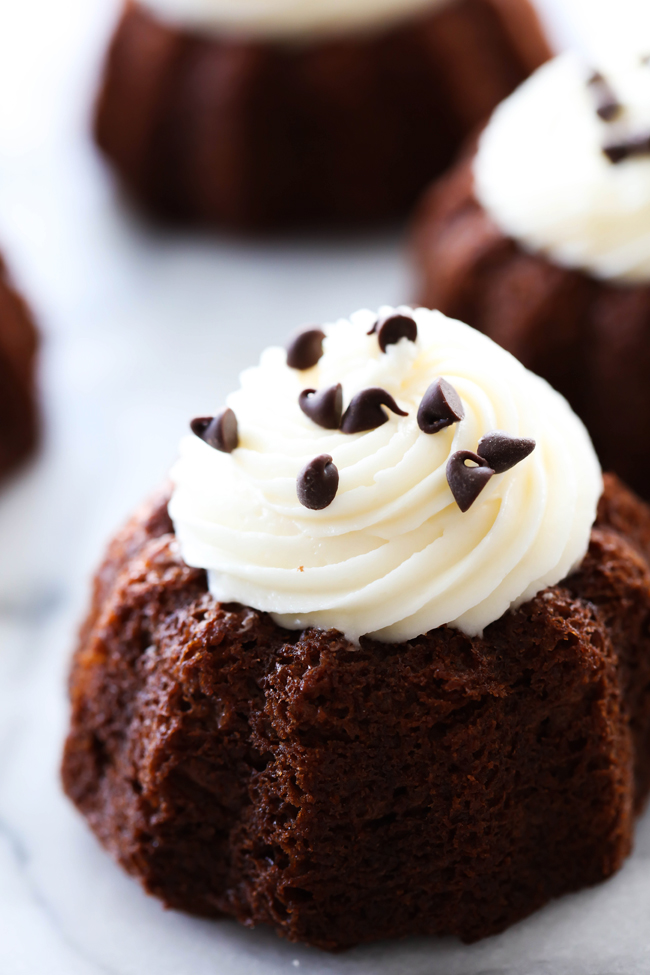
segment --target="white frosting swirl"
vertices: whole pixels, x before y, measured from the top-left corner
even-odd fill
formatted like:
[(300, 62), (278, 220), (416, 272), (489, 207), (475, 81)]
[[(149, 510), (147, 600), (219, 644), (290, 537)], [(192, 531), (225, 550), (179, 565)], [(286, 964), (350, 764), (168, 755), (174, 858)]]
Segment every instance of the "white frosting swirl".
[(143, 4), (162, 19), (197, 31), (235, 36), (287, 40), (313, 35), (333, 35), (377, 28), (432, 10), (449, 3), (454, 0), (142, 0)]
[(636, 156), (614, 165), (601, 150), (605, 142), (650, 134), (650, 67), (637, 55), (598, 67), (625, 110), (613, 121), (606, 122), (597, 115), (596, 91), (587, 82), (594, 71), (573, 54), (564, 54), (542, 67), (496, 110), (482, 136), (474, 166), (475, 190), (478, 199), (500, 229), (532, 252), (540, 252), (559, 265), (583, 270), (598, 278), (631, 283), (650, 281), (650, 155)]
[[(366, 334), (377, 316), (367, 310), (325, 328), (324, 353), (317, 366), (303, 373), (287, 367), (285, 350), (271, 347), (262, 354), (260, 365), (242, 373), (240, 390), (227, 398), (239, 421), (240, 445), (232, 454), (220, 453), (193, 435), (185, 438), (172, 477), (176, 487), (169, 507), (185, 562), (208, 570), (210, 590), (218, 601), (237, 601), (271, 613), (278, 623), (293, 629), (309, 626), (338, 628), (353, 640), (368, 633), (384, 641), (404, 641), (446, 623), (472, 635), (542, 589), (563, 579), (584, 558), (602, 486), (600, 468), (585, 428), (560, 395), (487, 337), (437, 312), (420, 309), (413, 313), (419, 330), (416, 343), (404, 339), (381, 353), (376, 336)], [(369, 386), (383, 386), (409, 415), (391, 418), (376, 430), (350, 435), (320, 428), (299, 410), (298, 395), (305, 388), (327, 388), (341, 381), (346, 405), (354, 394)], [(459, 449), (475, 451), (481, 436), (496, 430), (537, 440), (534, 452), (510, 471), (492, 478), (466, 514), (455, 503), (446, 478), (447, 459)], [(423, 394), (438, 375), (448, 379), (461, 397), (465, 412), (463, 420), (430, 436), (419, 429), (416, 416)], [(296, 498), (296, 477), (305, 464), (321, 453), (331, 455), (340, 475), (339, 491), (329, 508), (308, 510)]]

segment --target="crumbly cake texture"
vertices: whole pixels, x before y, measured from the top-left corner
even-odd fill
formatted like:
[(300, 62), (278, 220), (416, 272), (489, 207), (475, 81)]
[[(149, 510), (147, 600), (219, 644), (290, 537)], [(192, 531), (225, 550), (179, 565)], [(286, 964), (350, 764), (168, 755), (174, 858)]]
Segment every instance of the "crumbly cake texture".
[(36, 443), (38, 431), (37, 409), (34, 388), (34, 378), (37, 343), (37, 333), (30, 313), (25, 303), (11, 285), (4, 263), (0, 256), (0, 479), (29, 455)]
[(378, 33), (291, 45), (259, 41), (237, 41), (193, 34), (162, 23), (137, 3), (128, 2), (111, 44), (96, 113), (95, 138), (134, 196), (151, 212), (166, 220), (255, 228), (314, 223), (351, 224), (388, 218), (406, 210), (432, 177), (446, 168), (463, 137), (551, 54), (529, 0), (459, 0), (441, 10)]
[(539, 254), (528, 253), (500, 231), (474, 196), (472, 167), (476, 148), (474, 142), (452, 171), (432, 186), (420, 205), (413, 224), (412, 247), (420, 303), (459, 318), (489, 336), (562, 393), (587, 426), (604, 469), (614, 471), (646, 499), (650, 498), (650, 387), (647, 380), (650, 370), (650, 286), (608, 284), (579, 271), (556, 266)]
[(356, 650), (336, 631), (287, 632), (253, 609), (216, 603), (207, 591), (205, 574), (180, 561), (163, 494), (139, 512), (114, 540), (96, 579), (92, 607), (81, 636), (71, 675), (72, 721), (63, 763), (64, 788), (112, 856), (169, 906), (198, 914), (272, 925), (284, 937), (330, 949), (410, 934), (454, 934), (471, 941), (500, 931), (558, 895), (604, 879), (618, 869), (631, 847), (634, 813), (641, 808), (650, 784), (650, 510), (613, 477), (608, 476), (588, 554), (579, 572), (488, 627), (481, 640), (444, 627), (401, 645), (366, 641)]

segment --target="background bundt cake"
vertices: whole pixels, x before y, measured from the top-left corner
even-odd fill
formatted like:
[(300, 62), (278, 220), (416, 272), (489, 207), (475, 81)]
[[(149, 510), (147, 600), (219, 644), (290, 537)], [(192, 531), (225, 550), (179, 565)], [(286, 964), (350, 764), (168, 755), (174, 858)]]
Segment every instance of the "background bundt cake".
[(414, 223), (412, 249), (416, 268), (418, 299), (480, 329), (560, 390), (586, 423), (604, 467), (615, 471), (644, 497), (650, 497), (650, 384), (650, 113), (650, 65), (636, 57), (598, 74), (570, 55), (564, 55), (544, 67), (497, 110), (477, 145), (471, 145), (452, 171), (432, 187), (423, 200)]
[(11, 285), (4, 263), (0, 256), (0, 477), (4, 476), (29, 454), (35, 446), (37, 435), (37, 410), (35, 398), (34, 378), (37, 337), (36, 330), (27, 306)]
[(551, 53), (528, 0), (417, 0), (410, 3), (336, 4), (330, 0), (288, 8), (280, 2), (269, 3), (253, 16), (245, 4), (199, 3), (180, 0), (151, 0), (147, 4), (127, 3), (111, 44), (97, 108), (95, 129), (97, 141), (135, 197), (153, 212), (167, 219), (222, 224), (237, 228), (316, 223), (352, 224), (391, 217), (406, 210), (431, 178), (448, 166), (462, 138)]
[(614, 477), (603, 479), (586, 431), (565, 400), (486, 337), (435, 312), (385, 309), (298, 334), (286, 350), (269, 348), (219, 415), (195, 419), (172, 474), (174, 489), (145, 506), (112, 542), (97, 580), (71, 673), (72, 720), (62, 768), (65, 789), (114, 857), (170, 906), (200, 914), (271, 925), (288, 938), (331, 949), (407, 934), (455, 934), (470, 941), (501, 930), (557, 895), (602, 880), (618, 868), (630, 849), (634, 814), (643, 804), (650, 781), (650, 510)]

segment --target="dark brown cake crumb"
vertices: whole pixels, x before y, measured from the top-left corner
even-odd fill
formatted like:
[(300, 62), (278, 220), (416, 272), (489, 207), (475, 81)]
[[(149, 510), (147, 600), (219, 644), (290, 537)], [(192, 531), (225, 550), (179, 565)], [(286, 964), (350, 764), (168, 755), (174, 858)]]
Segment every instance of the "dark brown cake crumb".
[(267, 615), (242, 606), (217, 604), (207, 591), (205, 574), (181, 562), (163, 496), (144, 508), (115, 539), (97, 576), (93, 604), (77, 650), (71, 678), (72, 721), (63, 764), (64, 787), (112, 855), (169, 906), (197, 914), (270, 924), (285, 937), (330, 949), (410, 934), (455, 934), (469, 941), (498, 932), (556, 896), (604, 879), (620, 866), (632, 843), (633, 811), (641, 807), (649, 786), (650, 704), (650, 510), (609, 476), (588, 554), (579, 572), (488, 627), (481, 640), (444, 627), (400, 645), (363, 640), (356, 650), (336, 630), (293, 632), (278, 628)]
[(165, 219), (252, 228), (317, 224), (351, 225), (389, 219), (404, 213), (431, 179), (447, 167), (464, 136), (551, 54), (529, 0), (459, 0), (441, 9), (386, 30), (299, 44), (270, 43), (210, 38), (164, 25), (137, 3), (128, 2), (110, 47), (96, 113), (96, 140), (132, 193), (149, 211)]
[(37, 341), (37, 333), (30, 313), (25, 303), (12, 286), (0, 256), (0, 479), (27, 457), (35, 447), (38, 434), (37, 408), (34, 387), (34, 378)]

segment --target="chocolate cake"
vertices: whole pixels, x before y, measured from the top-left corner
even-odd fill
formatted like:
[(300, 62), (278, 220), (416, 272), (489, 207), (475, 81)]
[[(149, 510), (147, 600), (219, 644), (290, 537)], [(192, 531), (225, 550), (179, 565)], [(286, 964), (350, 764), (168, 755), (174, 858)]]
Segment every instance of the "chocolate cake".
[(618, 869), (631, 847), (633, 820), (647, 796), (650, 772), (650, 648), (646, 625), (650, 614), (650, 511), (610, 475), (581, 570), (488, 627), (481, 640), (445, 626), (401, 645), (365, 640), (356, 649), (335, 630), (288, 631), (275, 625), (268, 615), (236, 604), (218, 604), (208, 592), (205, 573), (182, 563), (163, 495), (142, 509), (112, 543), (95, 584), (93, 605), (76, 654), (71, 683), (73, 713), (63, 766), (65, 789), (112, 855), (170, 907), (214, 917), (231, 916), (246, 924), (267, 923), (288, 938), (330, 949), (407, 934), (454, 934), (471, 941), (502, 930), (552, 898), (606, 878)]
[(34, 387), (34, 379), (37, 333), (27, 306), (11, 284), (4, 264), (0, 256), (0, 479), (29, 455), (36, 443), (38, 426)]
[(114, 539), (99, 573), (71, 675), (72, 720), (63, 763), (64, 788), (114, 857), (167, 905), (202, 915), (270, 925), (287, 938), (331, 949), (407, 934), (454, 934), (471, 941), (502, 930), (551, 898), (611, 876), (630, 850), (634, 817), (650, 786), (650, 510), (612, 475), (604, 481), (586, 430), (563, 398), (482, 334), (427, 309), (386, 309), (300, 332), (285, 349), (268, 348), (215, 417), (195, 417), (172, 472), (173, 489), (147, 504)]
[(445, 169), (466, 134), (551, 53), (529, 0), (451, 0), (417, 4), (418, 12), (384, 26), (295, 37), (245, 35), (183, 25), (182, 20), (156, 16), (156, 3), (140, 4), (128, 0), (111, 44), (96, 112), (95, 138), (134, 197), (150, 212), (166, 220), (222, 225), (240, 229), (313, 224), (356, 224), (389, 218), (405, 212), (431, 178)]
[[(489, 207), (475, 180), (479, 158), (476, 141), (468, 145), (453, 169), (430, 188), (419, 206), (413, 225), (412, 246), (418, 301), (464, 320), (495, 340), (562, 393), (586, 423), (603, 466), (615, 472), (645, 498), (650, 498), (650, 384), (650, 275), (642, 246), (635, 238), (650, 230), (643, 179), (631, 188), (621, 178), (640, 174), (627, 167), (644, 166), (643, 154), (613, 163), (606, 157), (608, 123), (598, 118), (598, 104), (589, 90), (587, 104), (571, 112), (576, 130), (582, 134), (585, 111), (591, 113), (600, 129), (589, 147), (592, 157), (583, 159), (586, 147), (574, 148), (551, 138), (557, 171), (547, 180), (542, 172), (549, 159), (539, 160), (540, 173), (521, 162), (522, 153), (536, 154), (538, 141), (516, 124), (520, 119), (500, 114), (502, 150), (515, 158), (504, 167), (504, 188), (515, 160), (528, 177), (527, 190), (513, 186), (511, 210), (528, 194), (530, 206), (520, 206), (521, 219), (511, 233), (500, 220), (502, 201)], [(556, 89), (548, 93), (548, 117), (570, 111)], [(562, 61), (541, 70), (537, 86), (554, 81), (552, 75), (566, 72)], [(541, 114), (540, 97), (529, 112), (543, 134), (549, 131)], [(514, 96), (512, 108), (524, 109), (524, 100), (534, 93), (529, 84)], [(600, 182), (580, 213), (596, 165)], [(560, 169), (573, 154), (578, 159), (563, 185)], [(544, 210), (549, 224), (527, 237), (528, 221), (541, 223)], [(619, 213), (600, 212), (612, 198)], [(505, 122), (513, 131), (506, 149)], [(584, 185), (580, 187), (579, 166), (584, 163)]]

